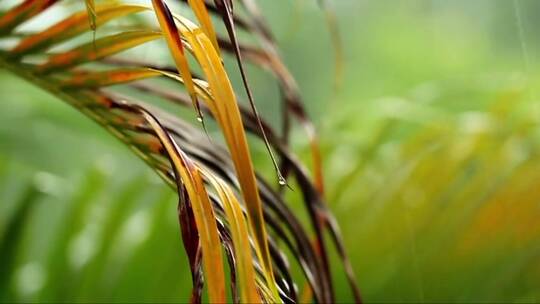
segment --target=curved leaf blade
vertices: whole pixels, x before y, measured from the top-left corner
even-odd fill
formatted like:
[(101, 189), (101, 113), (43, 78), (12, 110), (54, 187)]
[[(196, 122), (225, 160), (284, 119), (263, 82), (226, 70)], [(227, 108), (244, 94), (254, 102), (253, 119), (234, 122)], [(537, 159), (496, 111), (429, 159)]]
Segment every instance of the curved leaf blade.
[(51, 56), (48, 61), (38, 67), (38, 72), (44, 73), (51, 72), (56, 70), (69, 68), (83, 63), (97, 60), (126, 50), (153, 40), (160, 38), (163, 35), (159, 32), (149, 31), (131, 31), (117, 34), (98, 39), (92, 42), (82, 45), (64, 53)]
[(65, 88), (69, 88), (73, 89), (78, 88), (96, 88), (121, 84), (154, 77), (161, 76), (162, 72), (147, 68), (125, 68), (121, 69), (99, 72), (87, 71), (75, 73), (69, 78), (61, 82), (61, 86)]
[(198, 230), (202, 249), (203, 265), (206, 280), (208, 287), (209, 300), (213, 303), (225, 303), (225, 279), (224, 270), (222, 262), (221, 245), (218, 234), (218, 229), (216, 224), (214, 212), (199, 170), (196, 166), (182, 151), (153, 115), (141, 108), (140, 109), (146, 120), (156, 133), (168, 154), (176, 176), (176, 180), (179, 192), (185, 187), (190, 200)]
[(27, 0), (20, 4), (21, 5), (16, 6), (4, 14), (0, 19), (0, 35), (4, 35), (9, 33), (20, 24), (37, 15), (58, 1), (56, 0)]
[[(19, 56), (44, 50), (55, 44), (60, 43), (74, 37), (87, 31), (91, 28), (88, 20), (87, 11), (80, 11), (55, 24), (41, 32), (23, 39), (12, 51), (15, 56)], [(104, 24), (109, 21), (131, 14), (143, 11), (147, 9), (145, 6), (135, 5), (113, 4), (115, 5), (99, 5), (95, 7), (96, 18), (95, 23), (96, 28)]]
[(240, 299), (242, 303), (261, 303), (261, 300), (257, 292), (255, 274), (249, 238), (248, 226), (241, 209), (240, 204), (235, 195), (228, 185), (228, 184), (205, 169), (201, 170), (203, 175), (210, 183), (216, 191), (224, 207), (225, 213), (229, 223), (233, 242), (235, 258), (240, 290)]
[(203, 30), (207, 37), (211, 40), (215, 49), (219, 54), (219, 47), (216, 34), (209, 14), (205, 4), (204, 0), (187, 0), (190, 6), (194, 12), (201, 25), (202, 30)]
[(157, 19), (164, 34), (166, 41), (179, 73), (184, 80), (185, 86), (190, 96), (193, 105), (197, 112), (198, 118), (202, 121), (202, 115), (193, 82), (187, 59), (185, 56), (179, 31), (175, 24), (173, 17), (165, 2), (161, 0), (152, 0), (152, 2)]

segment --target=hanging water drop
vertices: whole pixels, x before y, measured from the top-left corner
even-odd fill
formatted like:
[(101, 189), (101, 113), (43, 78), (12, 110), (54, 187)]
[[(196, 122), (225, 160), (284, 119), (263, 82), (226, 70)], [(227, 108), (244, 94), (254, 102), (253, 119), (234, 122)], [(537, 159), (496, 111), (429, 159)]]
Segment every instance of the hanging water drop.
[(288, 182), (284, 179), (286, 178), (280, 177), (278, 183), (280, 184), (278, 185), (285, 186), (287, 183)]
[(201, 123), (203, 122), (203, 120), (202, 116), (197, 116), (197, 121)]

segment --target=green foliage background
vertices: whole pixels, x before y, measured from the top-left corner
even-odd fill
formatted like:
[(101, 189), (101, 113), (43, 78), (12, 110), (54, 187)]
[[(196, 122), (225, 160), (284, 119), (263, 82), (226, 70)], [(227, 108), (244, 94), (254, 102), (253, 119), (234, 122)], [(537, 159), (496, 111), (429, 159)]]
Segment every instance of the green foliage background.
[[(498, 301), (540, 302), (540, 115), (538, 21), (540, 2), (533, 0), (487, 0), (467, 1), (419, 0), (397, 1), (346, 0), (332, 1), (341, 30), (345, 55), (345, 79), (337, 95), (333, 93), (333, 51), (323, 15), (312, 1), (259, 1), (279, 41), (285, 59), (299, 83), (309, 110), (320, 129), (329, 202), (338, 219), (366, 302)], [(189, 298), (190, 276), (179, 235), (174, 194), (128, 150), (99, 127), (63, 103), (7, 73), (0, 70), (0, 296), (23, 301), (181, 301)], [(249, 70), (261, 114), (271, 121), (278, 122), (278, 93), (267, 74)], [(257, 168), (272, 176), (271, 165), (262, 145), (253, 147)], [(296, 148), (309, 164), (307, 143), (300, 129), (295, 131)], [(341, 275), (336, 275), (339, 300), (351, 299)], [(238, 75), (231, 78), (239, 84)]]

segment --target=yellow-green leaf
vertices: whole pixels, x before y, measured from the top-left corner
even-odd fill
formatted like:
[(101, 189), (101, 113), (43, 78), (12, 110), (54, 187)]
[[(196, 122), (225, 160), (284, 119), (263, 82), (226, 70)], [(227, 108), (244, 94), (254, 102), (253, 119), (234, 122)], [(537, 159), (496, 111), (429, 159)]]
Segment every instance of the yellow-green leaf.
[(246, 206), (249, 222), (253, 230), (256, 244), (256, 251), (262, 263), (264, 275), (273, 295), (273, 301), (280, 301), (272, 269), (272, 265), (267, 240), (267, 234), (262, 211), (262, 205), (258, 190), (252, 161), (238, 105), (232, 86), (218, 54), (209, 38), (194, 24), (179, 16), (175, 16), (182, 26), (184, 36), (191, 46), (192, 50), (206, 77), (213, 98), (207, 101), (209, 107), (220, 126), (222, 130), (234, 164)]
[(257, 290), (255, 272), (253, 265), (253, 257), (252, 257), (247, 223), (242, 212), (241, 206), (234, 193), (224, 181), (217, 177), (207, 170), (201, 169), (202, 174), (214, 188), (222, 203), (229, 223), (233, 242), (238, 278), (240, 298), (240, 302), (245, 303), (262, 303)]
[(146, 111), (142, 111), (145, 118), (155, 131), (167, 152), (169, 156), (177, 177), (182, 180), (176, 183), (182, 183), (186, 190), (190, 200), (199, 234), (202, 248), (203, 262), (203, 266), (205, 273), (205, 281), (208, 287), (209, 293), (209, 299), (211, 303), (225, 303), (225, 278), (221, 250), (221, 245), (219, 237), (213, 209), (200, 173), (198, 169), (175, 143), (172, 139), (164, 130), (156, 119)]
[(199, 105), (187, 59), (185, 56), (179, 31), (178, 30), (175, 24), (174, 19), (170, 11), (166, 5), (162, 0), (152, 0), (154, 8), (158, 21), (163, 32), (172, 56), (174, 60), (179, 73), (184, 80), (185, 86), (191, 98), (193, 105), (197, 112), (198, 117), (202, 120), (202, 114)]
[[(62, 42), (87, 31), (90, 27), (86, 11), (80, 11), (61, 21), (41, 32), (23, 39), (13, 50), (16, 56), (38, 51), (46, 49), (52, 45)], [(96, 14), (95, 23), (97, 27), (111, 20), (148, 9), (146, 7), (138, 5), (129, 5), (115, 4), (113, 5), (106, 5), (96, 6), (95, 10)]]
[(58, 0), (27, 0), (19, 5), (13, 8), (0, 17), (0, 34), (6, 34), (12, 31), (16, 27), (20, 24), (26, 21), (32, 17), (38, 14), (49, 7), (54, 4)]
[(188, 2), (200, 23), (202, 29), (206, 35), (212, 42), (215, 49), (219, 55), (219, 47), (215, 31), (209, 14), (205, 4), (205, 0), (188, 0)]
[(83, 72), (73, 73), (71, 77), (61, 82), (61, 86), (67, 88), (94, 88), (115, 85), (153, 77), (161, 76), (163, 74), (157, 70), (146, 68), (125, 68), (123, 69), (118, 69), (107, 71), (97, 72), (93, 71), (89, 72)]
[(152, 31), (132, 31), (128, 32), (123, 32), (119, 34), (108, 36), (75, 48), (67, 52), (51, 56), (47, 62), (38, 67), (38, 72), (48, 72), (59, 69), (68, 68), (83, 63), (97, 60), (114, 54), (134, 47), (149, 41), (157, 39), (161, 37), (161, 33)]

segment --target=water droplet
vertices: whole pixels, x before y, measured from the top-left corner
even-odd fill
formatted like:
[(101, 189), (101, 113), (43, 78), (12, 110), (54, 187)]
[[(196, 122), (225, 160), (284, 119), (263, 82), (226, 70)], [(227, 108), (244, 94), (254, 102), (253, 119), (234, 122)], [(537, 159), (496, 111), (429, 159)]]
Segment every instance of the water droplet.
[(278, 183), (279, 181), (279, 185), (284, 186), (288, 183), (287, 182), (283, 177), (280, 177)]
[(197, 116), (197, 121), (201, 123), (203, 122), (203, 120), (202, 116)]

